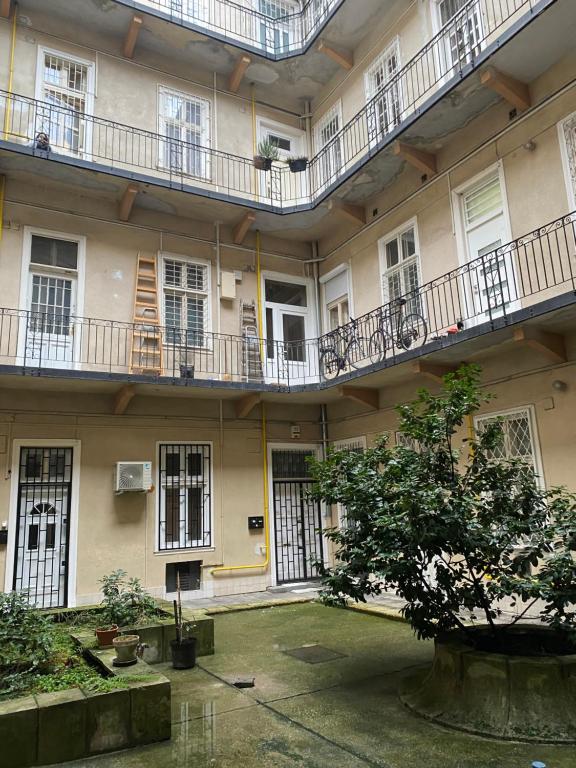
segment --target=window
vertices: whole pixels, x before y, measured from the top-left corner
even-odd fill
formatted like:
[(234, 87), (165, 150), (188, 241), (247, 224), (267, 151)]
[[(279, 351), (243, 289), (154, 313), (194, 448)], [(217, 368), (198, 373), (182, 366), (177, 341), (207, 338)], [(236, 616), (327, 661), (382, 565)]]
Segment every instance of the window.
[(395, 431), (395, 437), (396, 447), (400, 447), (408, 449), (416, 452), (420, 452), (420, 446), (418, 441), (411, 437), (400, 431)]
[(166, 328), (167, 343), (189, 347), (204, 347), (208, 345), (209, 321), (209, 303), (210, 277), (208, 265), (179, 258), (163, 257), (163, 268), (164, 324)]
[(342, 162), (341, 139), (339, 135), (342, 121), (340, 104), (337, 104), (327, 113), (315, 127), (315, 141), (317, 156), (318, 182), (320, 186), (325, 185), (333, 181), (342, 169)]
[(444, 32), (443, 49), (440, 54), (441, 58), (441, 69), (443, 73), (468, 62), (480, 51), (482, 36), (482, 27), (480, 1), (470, 3), (470, 0), (435, 0), (437, 24)]
[(377, 141), (394, 129), (400, 123), (402, 110), (401, 105), (399, 82), (392, 80), (399, 69), (399, 45), (397, 40), (375, 61), (366, 74), (365, 79), (366, 96), (369, 107), (368, 112), (368, 132), (370, 141)]
[(475, 427), (477, 432), (481, 432), (490, 424), (500, 421), (503, 437), (501, 444), (493, 451), (490, 458), (497, 460), (519, 459), (532, 467), (537, 475), (541, 476), (537, 447), (533, 408), (521, 408), (516, 410), (475, 417)]
[(327, 332), (332, 331), (346, 324), (350, 318), (349, 287), (349, 271), (346, 267), (335, 274), (322, 279), (324, 301), (326, 312), (325, 319)]
[(78, 242), (64, 240), (32, 234), (30, 252), (30, 281), (29, 285), (30, 297), (29, 301), (30, 315), (29, 329), (31, 333), (62, 336), (69, 336), (70, 332), (71, 315), (73, 311), (75, 281), (74, 277), (59, 275), (60, 270), (65, 269), (69, 273), (78, 269)]
[[(335, 451), (345, 451), (355, 453), (364, 453), (367, 447), (366, 438), (363, 436), (356, 438), (350, 438), (332, 442), (332, 449)], [(339, 526), (342, 528), (351, 528), (351, 523), (347, 517), (347, 509), (341, 504), (337, 504), (336, 507), (338, 515)]]
[(210, 142), (209, 121), (209, 103), (205, 100), (161, 88), (159, 97), (160, 107), (160, 132), (166, 139), (161, 146), (160, 166), (170, 171), (205, 179), (210, 178), (210, 161), (209, 146)]
[(211, 463), (211, 446), (207, 444), (161, 444), (160, 449), (159, 472), (159, 550), (163, 550), (210, 547), (212, 542), (211, 535), (212, 472)]
[(296, 4), (283, 0), (259, 0), (257, 8), (262, 17), (260, 24), (260, 41), (263, 48), (269, 49), (275, 53), (287, 52), (290, 48), (294, 35), (294, 26), (297, 22), (294, 16), (300, 8)]
[(382, 265), (382, 279), (383, 301), (387, 303), (401, 297), (407, 297), (406, 313), (412, 312), (422, 314), (422, 304), (419, 292), (420, 283), (419, 270), (419, 258), (417, 246), (417, 235), (415, 225), (412, 224), (403, 228), (393, 235), (381, 241), (380, 245)]
[(37, 98), (44, 103), (38, 106), (34, 134), (45, 133), (52, 151), (78, 155), (89, 150), (90, 126), (84, 116), (91, 114), (93, 73), (91, 64), (74, 59), (60, 53), (40, 49), (37, 80)]

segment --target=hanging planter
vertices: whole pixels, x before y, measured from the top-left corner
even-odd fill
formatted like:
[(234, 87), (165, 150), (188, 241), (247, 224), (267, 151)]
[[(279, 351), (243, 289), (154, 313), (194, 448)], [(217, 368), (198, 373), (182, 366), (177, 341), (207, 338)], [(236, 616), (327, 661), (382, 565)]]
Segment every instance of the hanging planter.
[(292, 173), (298, 173), (303, 172), (307, 169), (308, 161), (308, 157), (296, 157), (288, 159), (288, 164), (289, 168)]
[(272, 167), (273, 162), (278, 161), (279, 157), (278, 147), (268, 140), (266, 140), (259, 143), (257, 150), (257, 154), (254, 157), (253, 162), (255, 169), (263, 171), (270, 171)]

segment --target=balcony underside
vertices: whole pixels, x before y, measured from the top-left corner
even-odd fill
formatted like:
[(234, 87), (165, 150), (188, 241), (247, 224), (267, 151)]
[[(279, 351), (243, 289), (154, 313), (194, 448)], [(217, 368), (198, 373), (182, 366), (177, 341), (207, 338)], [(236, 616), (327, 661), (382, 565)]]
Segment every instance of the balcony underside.
[[(514, 336), (514, 328), (523, 327), (530, 338), (531, 331), (564, 339), (576, 336), (576, 291), (570, 291), (491, 321), (478, 324), (458, 333), (429, 342), (424, 346), (338, 378), (337, 382), (308, 383), (304, 385), (282, 386), (252, 381), (248, 382), (192, 379), (87, 371), (0, 365), (0, 389), (57, 391), (63, 394), (70, 393), (115, 395), (123, 386), (132, 385), (136, 396), (154, 397), (236, 400), (250, 393), (260, 393), (262, 401), (309, 404), (333, 403), (343, 399), (342, 387), (348, 385), (373, 390), (385, 389), (413, 379), (416, 374), (413, 366), (419, 362), (435, 371), (452, 369), (464, 362), (482, 363), (499, 358), (502, 365), (512, 367), (507, 373), (515, 373), (518, 360), (513, 352), (521, 352), (522, 346)], [(552, 361), (543, 348), (530, 351), (531, 368), (543, 368)]]
[[(237, 216), (236, 205), (257, 210), (255, 228), (304, 240), (320, 239), (328, 233), (331, 226), (324, 203), (334, 192), (350, 203), (363, 204), (394, 182), (402, 172), (405, 161), (394, 155), (392, 146), (396, 138), (431, 152), (441, 151), (456, 134), (498, 101), (498, 96), (480, 83), (480, 71), (487, 63), (524, 82), (532, 82), (573, 49), (573, 41), (576, 37), (576, 17), (572, 3), (565, 0), (541, 0), (533, 12), (527, 13), (478, 55), (474, 61), (444, 84), (377, 144), (349, 161), (343, 173), (330, 185), (309, 198), (277, 201), (225, 189), (208, 182), (198, 183), (192, 179), (172, 178), (148, 168), (124, 167), (53, 153), (49, 155), (14, 142), (0, 141), (0, 169), (9, 175), (27, 172), (85, 188), (106, 189), (118, 198), (122, 185), (103, 176), (138, 182), (146, 186), (146, 194), (138, 197), (136, 207), (164, 211), (177, 210), (182, 215), (193, 216), (201, 212), (201, 217), (233, 221)], [(90, 172), (99, 174), (97, 181), (89, 179)], [(287, 173), (287, 178), (300, 175)], [(554, 46), (544, 42), (554, 40)]]
[[(276, 54), (246, 40), (238, 39), (199, 24), (179, 23), (153, 7), (131, 0), (117, 0), (113, 2), (95, 2), (91, 0), (51, 0), (49, 17), (41, 25), (47, 32), (69, 30), (74, 35), (68, 38), (89, 47), (98, 48), (107, 40), (120, 50), (135, 11), (144, 17), (144, 23), (138, 39), (138, 46), (159, 61), (172, 61), (176, 58), (194, 71), (214, 72), (227, 78), (233, 70), (240, 51), (247, 51), (253, 60), (245, 76), (245, 82), (256, 82), (259, 98), (279, 105), (278, 83), (281, 77), (283, 106), (302, 111), (301, 99), (314, 99), (339, 69), (338, 64), (317, 50), (315, 43), (320, 33), (338, 48), (353, 50), (361, 41), (377, 16), (392, 7), (392, 0), (364, 0), (360, 3), (341, 0), (336, 5), (327, 23), (309, 41), (304, 50), (297, 49), (287, 54)], [(36, 28), (35, 18), (44, 19), (46, 0), (22, 0), (19, 4), (19, 15), (29, 17)], [(289, 63), (282, 62), (289, 57)]]

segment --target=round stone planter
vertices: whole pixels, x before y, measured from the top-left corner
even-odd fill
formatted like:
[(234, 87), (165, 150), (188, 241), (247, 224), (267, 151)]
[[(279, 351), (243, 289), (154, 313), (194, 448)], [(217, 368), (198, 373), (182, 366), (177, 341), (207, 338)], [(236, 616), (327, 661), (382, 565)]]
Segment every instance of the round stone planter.
[[(576, 654), (567, 654), (557, 641), (557, 636), (551, 629), (524, 625), (510, 629), (512, 639), (522, 647), (524, 639), (541, 640), (548, 651), (548, 655), (523, 655), (498, 653), (476, 649), (470, 641), (459, 632), (437, 641), (432, 669), (417, 673), (404, 681), (400, 693), (401, 700), (408, 708), (429, 719), (450, 727), (492, 737), (535, 742), (576, 743)], [(487, 634), (487, 628), (477, 627), (474, 632)]]

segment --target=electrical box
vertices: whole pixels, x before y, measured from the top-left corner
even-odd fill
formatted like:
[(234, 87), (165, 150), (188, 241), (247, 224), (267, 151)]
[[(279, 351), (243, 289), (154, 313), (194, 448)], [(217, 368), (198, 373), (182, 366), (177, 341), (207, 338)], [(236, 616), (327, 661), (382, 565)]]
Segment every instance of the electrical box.
[(236, 282), (235, 273), (230, 271), (222, 271), (220, 276), (221, 288), (220, 299), (230, 301), (236, 299)]
[(117, 463), (115, 477), (115, 490), (117, 494), (128, 492), (149, 492), (152, 488), (152, 462), (141, 462), (125, 461)]
[(248, 518), (248, 526), (249, 530), (264, 530), (264, 516), (253, 516)]

